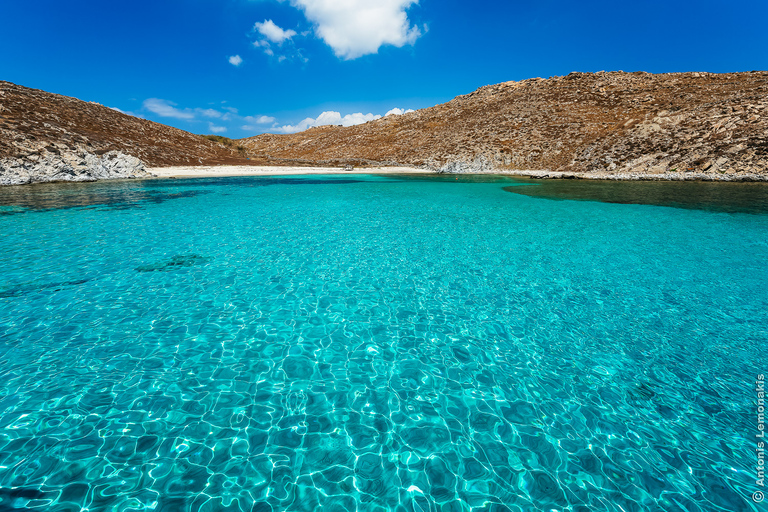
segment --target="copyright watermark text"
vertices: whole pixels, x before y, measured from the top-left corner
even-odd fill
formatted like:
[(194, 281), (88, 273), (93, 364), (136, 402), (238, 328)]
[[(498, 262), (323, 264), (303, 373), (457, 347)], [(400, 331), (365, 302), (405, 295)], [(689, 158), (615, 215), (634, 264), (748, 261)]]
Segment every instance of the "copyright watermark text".
[[(755, 382), (755, 390), (757, 397), (757, 407), (756, 411), (757, 427), (757, 432), (756, 436), (757, 440), (756, 452), (757, 456), (756, 463), (756, 484), (762, 489), (765, 487), (765, 395), (765, 379), (764, 374), (759, 374)], [(755, 503), (762, 502), (765, 498), (764, 493), (761, 489), (753, 493), (752, 498)]]

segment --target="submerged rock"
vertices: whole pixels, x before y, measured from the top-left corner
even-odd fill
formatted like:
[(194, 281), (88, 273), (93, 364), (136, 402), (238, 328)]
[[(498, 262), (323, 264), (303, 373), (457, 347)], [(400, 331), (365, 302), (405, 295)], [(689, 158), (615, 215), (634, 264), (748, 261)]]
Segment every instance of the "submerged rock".
[(11, 298), (20, 297), (31, 293), (49, 290), (52, 291), (59, 291), (67, 287), (81, 285), (91, 280), (89, 279), (81, 279), (77, 280), (51, 283), (30, 283), (13, 286), (6, 288), (0, 290), (0, 298)]
[(151, 264), (138, 267), (135, 269), (140, 272), (144, 272), (163, 271), (163, 272), (175, 270), (181, 268), (207, 264), (211, 259), (197, 254), (191, 254), (189, 255), (176, 255), (167, 260), (164, 260)]

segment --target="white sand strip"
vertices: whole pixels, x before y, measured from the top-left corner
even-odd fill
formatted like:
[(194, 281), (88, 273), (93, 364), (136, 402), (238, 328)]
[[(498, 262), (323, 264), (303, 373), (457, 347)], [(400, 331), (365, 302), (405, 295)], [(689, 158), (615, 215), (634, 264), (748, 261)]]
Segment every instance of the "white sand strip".
[(322, 167), (260, 166), (178, 166), (174, 167), (168, 167), (148, 168), (147, 170), (159, 178), (219, 177), (246, 176), (293, 175), (314, 174), (387, 174), (420, 173), (435, 173), (432, 171), (409, 167), (378, 167), (356, 168), (348, 172), (342, 168)]

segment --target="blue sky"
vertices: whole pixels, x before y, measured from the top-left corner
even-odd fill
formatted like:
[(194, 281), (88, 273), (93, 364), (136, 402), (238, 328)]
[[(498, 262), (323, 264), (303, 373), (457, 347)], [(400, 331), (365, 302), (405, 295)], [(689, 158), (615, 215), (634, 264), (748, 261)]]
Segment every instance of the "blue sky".
[(432, 106), (491, 83), (566, 74), (572, 71), (618, 70), (660, 72), (691, 71), (730, 72), (768, 69), (768, 4), (765, 0), (701, 1), (568, 2), (560, 0), (519, 1), (392, 0), (138, 0), (115, 2), (84, 0), (9, 0), (0, 2), (0, 79), (99, 103), (196, 133), (217, 133), (236, 138), (267, 132), (291, 132), (319, 123), (355, 123), (394, 111)]

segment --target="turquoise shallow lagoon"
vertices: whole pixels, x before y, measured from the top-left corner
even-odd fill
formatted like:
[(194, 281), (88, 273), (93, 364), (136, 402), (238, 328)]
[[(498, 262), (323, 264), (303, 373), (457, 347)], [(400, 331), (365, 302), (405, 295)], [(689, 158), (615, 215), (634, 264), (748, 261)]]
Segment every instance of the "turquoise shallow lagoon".
[(364, 511), (762, 511), (751, 497), (756, 490), (756, 375), (768, 372), (768, 201), (761, 185), (704, 190), (701, 184), (675, 184), (688, 201), (646, 187), (628, 195), (624, 184), (537, 182), (496, 177), (366, 176), (339, 175), (149, 181), (16, 187), (0, 190), (0, 510), (179, 511), (357, 510)]

